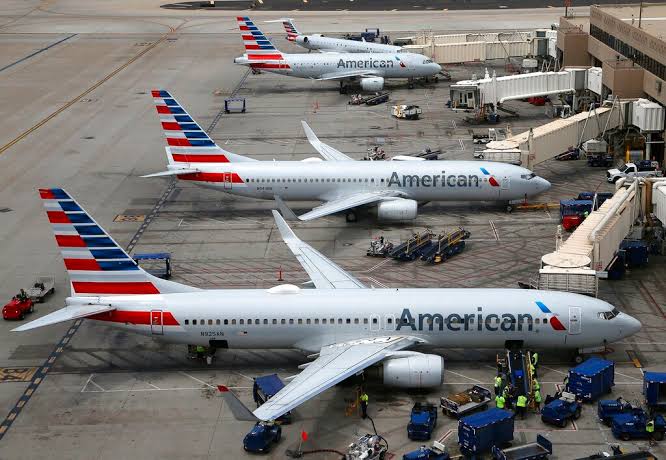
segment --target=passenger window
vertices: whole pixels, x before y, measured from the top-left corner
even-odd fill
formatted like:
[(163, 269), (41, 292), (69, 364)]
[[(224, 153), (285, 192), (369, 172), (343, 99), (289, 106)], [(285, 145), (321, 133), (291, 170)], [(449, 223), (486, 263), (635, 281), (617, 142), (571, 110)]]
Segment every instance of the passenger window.
[(189, 325), (189, 320), (188, 319), (184, 319), (186, 320), (184, 321), (185, 325)]
[(306, 324), (309, 324), (307, 325), (311, 324), (311, 320), (310, 319), (306, 319)]
[(263, 320), (265, 326), (266, 325), (268, 324), (268, 320), (266, 319)]
[(388, 319), (387, 317), (387, 324), (392, 324), (393, 322), (393, 318), (389, 317)]
[(338, 320), (338, 324), (342, 324), (343, 322), (342, 318), (339, 318)]
[(285, 319), (281, 319), (281, 324), (284, 325), (286, 324), (286, 320)]
[(236, 319), (232, 319), (231, 323), (232, 325), (236, 325)]
[(208, 320), (208, 325), (213, 325), (213, 320), (211, 319)]
[(371, 178), (370, 181), (372, 183), (374, 183), (374, 178)]
[(319, 323), (319, 319), (315, 319), (314, 322), (315, 325), (318, 325)]
[(192, 322), (193, 325), (197, 325), (197, 320), (195, 319), (193, 319)]
[(540, 318), (536, 318), (535, 320), (535, 324), (540, 324)]
[(372, 324), (376, 324), (378, 323), (378, 319), (377, 318), (373, 318), (372, 322), (374, 323)]
[(346, 324), (351, 324), (351, 319), (349, 318), (346, 319)]
[(273, 325), (276, 325), (277, 323), (277, 319), (273, 319), (272, 322)]
[(224, 325), (228, 325), (228, 319), (225, 319), (224, 321)]
[(364, 324), (368, 324), (368, 318), (364, 318), (363, 321)]
[(242, 319), (240, 319), (239, 322), (240, 325), (244, 325), (244, 320)]
[(330, 324), (335, 324), (335, 321), (332, 317), (330, 320)]
[(322, 324), (327, 324), (327, 319), (323, 318), (325, 319), (322, 319)]
[(289, 324), (294, 324), (294, 320), (293, 319), (289, 319)]

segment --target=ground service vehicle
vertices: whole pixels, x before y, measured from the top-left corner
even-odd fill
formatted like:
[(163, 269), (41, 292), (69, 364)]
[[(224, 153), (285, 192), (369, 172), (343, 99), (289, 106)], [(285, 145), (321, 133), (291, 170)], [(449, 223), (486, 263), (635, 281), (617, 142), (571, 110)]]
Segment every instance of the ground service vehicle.
[[(612, 433), (615, 437), (624, 441), (628, 441), (632, 439), (640, 439), (649, 438), (650, 436), (646, 429), (646, 425), (650, 420), (647, 413), (643, 410), (639, 410), (617, 415), (613, 418), (611, 426)], [(666, 430), (666, 421), (662, 415), (656, 415), (654, 418), (654, 432), (652, 435), (653, 439), (659, 441), (664, 439), (664, 433)]]
[(27, 289), (27, 294), (30, 299), (35, 303), (41, 303), (47, 295), (54, 293), (55, 278), (52, 276), (38, 276), (35, 280), (30, 288)]
[(477, 385), (474, 386), (462, 392), (446, 396), (441, 396), (440, 404), (443, 414), (458, 418), (474, 411), (486, 408), (492, 397), (491, 392), (487, 389)]
[(362, 436), (355, 442), (349, 445), (348, 450), (344, 457), (344, 460), (382, 460), (385, 458), (388, 451), (388, 447), (386, 441), (380, 435), (365, 434), (367, 435)]
[(513, 440), (514, 424), (514, 413), (510, 411), (494, 408), (485, 411), (473, 414), (459, 420), (458, 431), (459, 443), (461, 452), (465, 455), (477, 455), (486, 451), (490, 451), (493, 446), (501, 446)]
[(435, 441), (431, 447), (422, 446), (416, 450), (410, 452), (403, 455), (402, 460), (449, 460), (450, 456), (445, 445), (439, 442)]
[(437, 424), (438, 411), (436, 405), (428, 403), (422, 404), (424, 403), (416, 402), (411, 410), (410, 421), (407, 428), (407, 433), (410, 440), (429, 440)]
[(416, 105), (397, 105), (392, 107), (392, 112), (391, 112), (394, 117), (399, 118), (411, 120), (415, 120), (419, 118), (422, 113), (422, 109)]
[(34, 306), (33, 302), (29, 297), (22, 299), (18, 296), (14, 296), (3, 308), (2, 312), (3, 314), (3, 319), (8, 320), (23, 320), (26, 314), (34, 312)]
[(519, 446), (502, 449), (493, 445), (492, 452), (494, 460), (542, 460), (547, 458), (552, 452), (552, 443), (542, 435), (537, 435), (537, 438), (535, 442)]
[(621, 178), (650, 177), (662, 177), (663, 173), (659, 168), (659, 162), (647, 160), (643, 160), (636, 163), (627, 163), (620, 168), (615, 168), (607, 170), (607, 182), (614, 183)]
[(243, 441), (243, 446), (246, 451), (256, 453), (268, 453), (276, 443), (280, 441), (281, 437), (281, 427), (277, 424), (269, 422), (257, 422), (249, 433), (245, 437)]
[[(276, 373), (270, 375), (258, 377), (254, 379), (253, 390), (253, 396), (258, 408), (281, 390), (285, 385)], [(292, 417), (291, 410), (278, 418), (276, 421), (282, 424), (290, 424), (292, 421)]]
[(644, 377), (643, 390), (643, 394), (645, 397), (645, 401), (649, 408), (660, 410), (666, 408), (666, 373), (652, 372), (645, 372)]
[(599, 400), (597, 406), (597, 412), (599, 420), (607, 426), (611, 426), (613, 417), (619, 414), (631, 412), (635, 410), (641, 410), (638, 408), (634, 408), (629, 402), (625, 401), (621, 398), (609, 400)]
[(544, 423), (555, 425), (564, 428), (567, 424), (569, 420), (576, 420), (581, 416), (582, 406), (576, 399), (575, 395), (565, 392), (563, 392), (561, 397), (557, 398), (551, 397), (550, 395), (546, 397), (545, 404), (541, 411), (541, 418)]
[(602, 395), (611, 392), (614, 382), (614, 362), (594, 357), (569, 370), (569, 380), (567, 390), (578, 398), (587, 402), (595, 400)]

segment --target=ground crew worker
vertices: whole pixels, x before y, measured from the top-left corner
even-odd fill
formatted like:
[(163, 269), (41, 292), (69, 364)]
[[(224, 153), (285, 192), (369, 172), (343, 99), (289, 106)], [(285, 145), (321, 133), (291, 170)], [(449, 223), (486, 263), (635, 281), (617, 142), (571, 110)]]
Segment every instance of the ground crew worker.
[(509, 382), (504, 388), (503, 393), (502, 391), (502, 396), (504, 399), (507, 408), (511, 409), (512, 407), (512, 403), (511, 399), (512, 395), (512, 386)]
[(563, 380), (564, 391), (568, 391), (569, 376), (567, 374)]
[(655, 426), (654, 419), (652, 419), (646, 423), (646, 431), (648, 435), (650, 442), (654, 442), (654, 432)]
[(538, 366), (538, 360), (539, 356), (537, 352), (531, 353), (532, 363), (536, 369)]
[(536, 368), (534, 364), (530, 363), (529, 366), (530, 371), (530, 375), (534, 378), (538, 377), (537, 376), (537, 372)]
[(542, 398), (539, 389), (535, 389), (534, 394), (534, 400), (537, 412), (540, 412), (540, 405), (542, 401)]
[(27, 300), (27, 295), (24, 289), (21, 288), (19, 293), (18, 296), (19, 301), (23, 302), (23, 301)]
[(522, 394), (518, 396), (516, 406), (516, 410), (517, 414), (521, 416), (522, 419), (524, 419), (527, 407), (527, 398), (526, 396)]
[(196, 350), (197, 358), (199, 359), (203, 359), (205, 351), (205, 349), (203, 346), (199, 345), (197, 345)]
[(498, 396), (502, 388), (503, 380), (501, 376), (499, 375), (498, 375), (495, 377), (494, 386), (495, 395)]
[(359, 397), (362, 413), (362, 418), (365, 419), (367, 418), (367, 410), (369, 398), (366, 392), (362, 391), (360, 398)]
[(540, 385), (537, 379), (533, 379), (532, 383), (532, 387), (534, 391), (540, 390)]
[(497, 409), (504, 409), (506, 401), (504, 396), (501, 394), (499, 395), (497, 395), (495, 399)]
[(586, 219), (588, 217), (589, 213), (590, 212), (586, 211), (583, 213), (583, 218)]

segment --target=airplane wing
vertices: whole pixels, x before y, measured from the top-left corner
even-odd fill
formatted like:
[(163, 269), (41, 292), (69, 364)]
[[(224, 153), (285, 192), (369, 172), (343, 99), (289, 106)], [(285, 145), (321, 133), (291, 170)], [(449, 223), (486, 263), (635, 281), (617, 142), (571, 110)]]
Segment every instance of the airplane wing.
[(314, 79), (319, 80), (337, 80), (346, 78), (357, 77), (375, 77), (382, 76), (367, 70), (363, 69), (355, 69), (357, 70), (352, 70), (337, 72), (332, 72), (324, 74)]
[(66, 307), (55, 311), (44, 316), (13, 329), (12, 332), (20, 332), (68, 321), (115, 310), (116, 306), (108, 305), (93, 304), (91, 305), (75, 305)]
[(284, 241), (290, 249), (309, 276), (317, 289), (365, 288), (367, 287), (347, 272), (306, 243), (300, 240), (294, 233), (282, 217), (277, 211), (273, 210), (273, 215), (281, 235)]
[(302, 125), (309, 142), (313, 147), (316, 150), (328, 161), (354, 161), (352, 158), (332, 147), (320, 141), (313, 131), (305, 121), (302, 121)]
[[(404, 336), (387, 336), (355, 340), (329, 345), (322, 348), (318, 358), (306, 365), (305, 369), (281, 390), (260, 407), (253, 412), (256, 419), (268, 421), (276, 419), (282, 415), (345, 379), (358, 373), (368, 367), (389, 357), (394, 353), (420, 343), (420, 339)], [(223, 386), (220, 390), (232, 408), (237, 405), (238, 401), (231, 402), (235, 397)]]
[(200, 172), (200, 169), (187, 169), (184, 168), (180, 169), (171, 169), (166, 171), (155, 173), (139, 176), (142, 178), (146, 178), (161, 177), (178, 175), (185, 174), (190, 174)]
[(368, 192), (361, 192), (349, 195), (333, 200), (327, 202), (302, 215), (298, 216), (299, 220), (307, 221), (353, 208), (381, 201), (387, 198), (396, 197), (400, 195), (397, 191), (386, 191)]

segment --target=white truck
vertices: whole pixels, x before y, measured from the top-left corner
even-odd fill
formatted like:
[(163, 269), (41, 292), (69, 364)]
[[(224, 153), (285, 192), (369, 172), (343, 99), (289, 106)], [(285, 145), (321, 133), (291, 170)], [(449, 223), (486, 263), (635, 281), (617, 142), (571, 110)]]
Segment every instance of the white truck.
[(610, 183), (615, 183), (621, 178), (650, 177), (662, 177), (664, 171), (660, 170), (659, 163), (655, 161), (644, 160), (634, 163), (626, 163), (620, 168), (615, 168), (607, 170), (607, 181)]
[(416, 105), (396, 105), (392, 107), (391, 113), (394, 117), (399, 118), (411, 120), (417, 120), (422, 113), (422, 109)]

